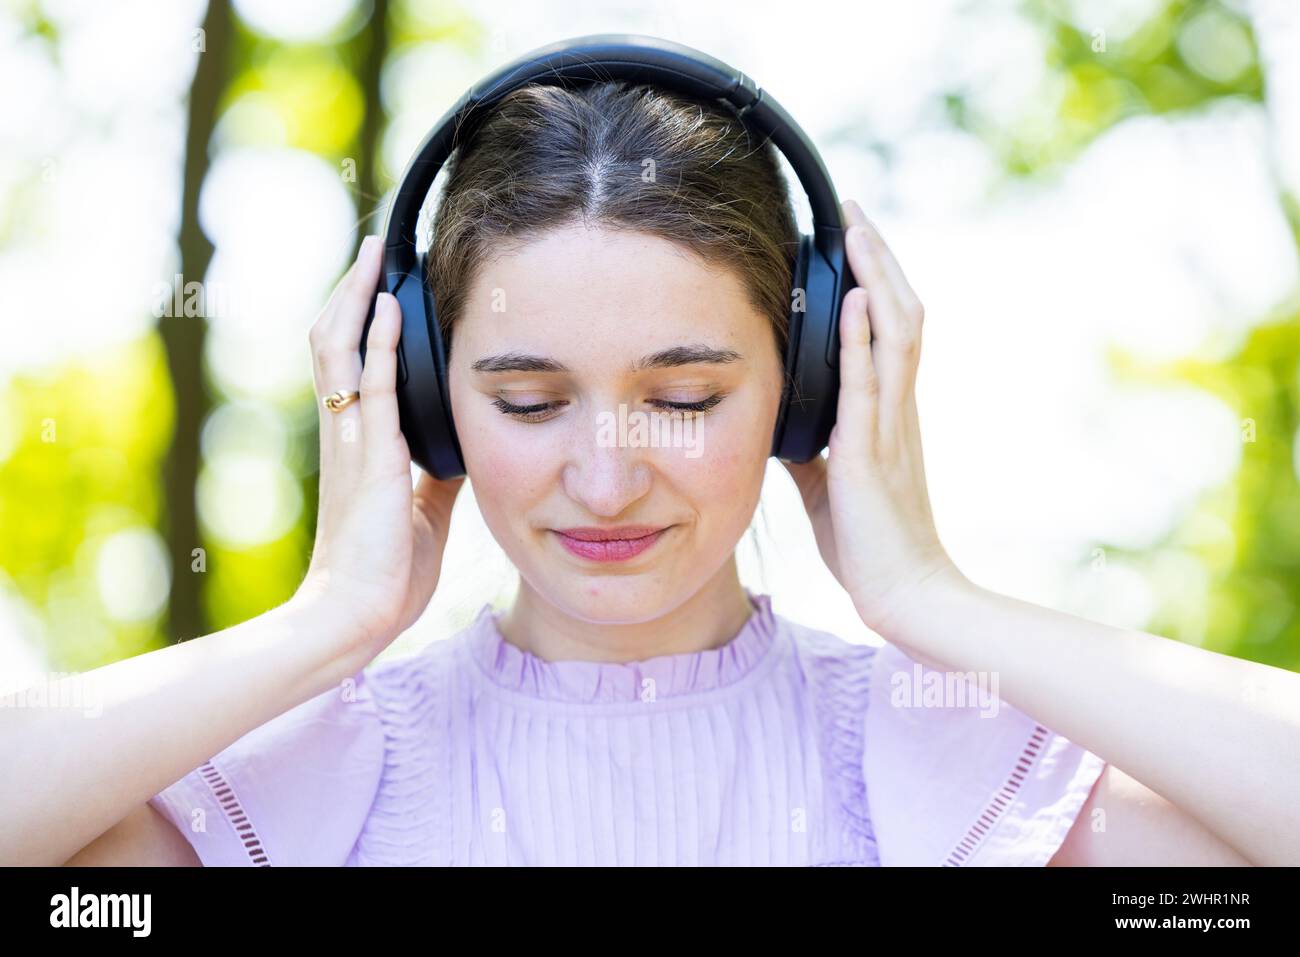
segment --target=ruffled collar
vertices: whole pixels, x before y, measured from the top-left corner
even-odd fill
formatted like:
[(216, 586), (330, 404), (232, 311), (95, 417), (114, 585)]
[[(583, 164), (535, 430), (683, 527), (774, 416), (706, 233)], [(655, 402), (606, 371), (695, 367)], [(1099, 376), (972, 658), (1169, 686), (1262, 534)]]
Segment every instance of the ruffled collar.
[(746, 591), (754, 612), (734, 638), (717, 648), (694, 652), (663, 655), (633, 662), (603, 662), (574, 659), (547, 661), (508, 642), (500, 632), (497, 613), (485, 603), (469, 627), (469, 652), (489, 681), (501, 688), (536, 699), (582, 703), (646, 701), (651, 693), (654, 700), (700, 694), (724, 688), (746, 677), (766, 658), (774, 643), (776, 630), (770, 595)]

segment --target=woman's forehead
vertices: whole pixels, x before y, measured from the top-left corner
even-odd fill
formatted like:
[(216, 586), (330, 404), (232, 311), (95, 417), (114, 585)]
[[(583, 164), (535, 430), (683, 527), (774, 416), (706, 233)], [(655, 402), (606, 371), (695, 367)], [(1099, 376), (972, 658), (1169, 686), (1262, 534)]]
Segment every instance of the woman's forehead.
[(541, 363), (555, 363), (572, 373), (629, 373), (673, 365), (661, 355), (674, 350), (693, 349), (731, 353), (735, 358), (715, 364), (744, 365), (771, 337), (770, 322), (754, 307), (734, 272), (707, 262), (672, 243), (646, 233), (579, 226), (561, 228), (483, 263), (457, 324), (455, 349), (472, 367), (482, 364), (499, 366), (504, 356), (525, 356), (537, 361), (535, 371), (546, 372)]
[(647, 233), (622, 229), (578, 226), (555, 229), (521, 246), (509, 248), (485, 260), (478, 269), (471, 296), (478, 306), (507, 311), (515, 306), (526, 307), (533, 313), (560, 309), (597, 314), (615, 309), (648, 314), (667, 305), (720, 304), (745, 295), (742, 283), (734, 271), (708, 261), (677, 244)]

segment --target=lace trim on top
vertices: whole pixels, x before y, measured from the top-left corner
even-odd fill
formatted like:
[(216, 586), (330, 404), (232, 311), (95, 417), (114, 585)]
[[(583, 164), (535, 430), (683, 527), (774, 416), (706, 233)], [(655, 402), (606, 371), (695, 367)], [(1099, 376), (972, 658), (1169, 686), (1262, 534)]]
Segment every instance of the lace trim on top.
[(943, 866), (963, 866), (970, 858), (976, 849), (981, 846), (995, 824), (1010, 806), (1051, 733), (1048, 729), (1036, 723), (1030, 736), (1004, 784), (993, 797), (976, 820), (946, 858)]
[(199, 773), (212, 791), (226, 817), (235, 831), (244, 847), (253, 866), (272, 866), (261, 841), (241, 805), (233, 789), (218, 769), (209, 760), (199, 767)]

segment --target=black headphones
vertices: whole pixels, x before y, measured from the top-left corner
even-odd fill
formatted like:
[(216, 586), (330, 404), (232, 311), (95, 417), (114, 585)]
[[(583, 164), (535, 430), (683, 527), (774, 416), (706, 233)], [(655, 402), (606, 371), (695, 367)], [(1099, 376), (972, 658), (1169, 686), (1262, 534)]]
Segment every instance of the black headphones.
[[(742, 73), (694, 49), (665, 39), (629, 34), (597, 34), (561, 41), (538, 49), (501, 68), (467, 91), (425, 138), (406, 167), (388, 212), (384, 230), (384, 272), (378, 292), (390, 291), (401, 305), (402, 329), (397, 349), (397, 398), (401, 425), (413, 461), (439, 480), (464, 476), (465, 467), (451, 412), (445, 351), (423, 253), (416, 251), (417, 218), (438, 173), (457, 145), (467, 139), (477, 122), (508, 93), (529, 84), (577, 85), (614, 80), (651, 84), (688, 96), (725, 102), (749, 130), (772, 141), (789, 161), (810, 201), (814, 227), (813, 235), (802, 234), (795, 262), (784, 387), (770, 454), (794, 462), (806, 462), (826, 447), (836, 416), (839, 383), (839, 317), (843, 298), (856, 284), (846, 261), (841, 213), (835, 189), (813, 143), (778, 103)], [(361, 343), (362, 362), (375, 304), (372, 300)], [(801, 312), (793, 292), (804, 289)]]

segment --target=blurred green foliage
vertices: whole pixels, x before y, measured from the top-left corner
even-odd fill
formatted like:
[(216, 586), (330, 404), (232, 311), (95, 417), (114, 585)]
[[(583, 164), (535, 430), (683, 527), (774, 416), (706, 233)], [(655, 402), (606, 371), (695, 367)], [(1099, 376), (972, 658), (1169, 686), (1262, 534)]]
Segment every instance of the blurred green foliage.
[[(1238, 413), (1242, 423), (1242, 459), (1231, 484), (1207, 494), (1162, 540), (1139, 552), (1099, 541), (1104, 553), (1140, 567), (1157, 596), (1157, 607), (1147, 629), (1221, 652), (1300, 671), (1300, 485), (1297, 481), (1297, 431), (1300, 427), (1300, 304), (1293, 300), (1259, 321), (1233, 356), (1212, 361), (1189, 359), (1152, 366), (1118, 349), (1111, 351), (1116, 382), (1151, 385), (1193, 385), (1215, 395)], [(1251, 24), (1230, 6), (1219, 2), (1188, 0), (1167, 3), (1127, 38), (1115, 43), (1081, 27), (1064, 0), (1027, 0), (1024, 11), (1046, 30), (1051, 81), (1063, 91), (1044, 122), (1001, 129), (989, 117), (965, 123), (998, 146), (1009, 172), (1026, 175), (1071, 158), (1119, 121), (1130, 116), (1194, 110), (1226, 97), (1258, 102), (1265, 97), (1265, 81)], [(1296, 198), (1277, 182), (1277, 201), (1300, 248)], [(1194, 568), (1205, 575), (1205, 589), (1189, 587), (1189, 571)]]
[(166, 361), (158, 335), (149, 336), (92, 358), (47, 372), (18, 375), (4, 387), (0, 411), (17, 419), (16, 444), (0, 472), (0, 562), (27, 603), (47, 613), (47, 653), (57, 668), (83, 670), (138, 653), (159, 639), (156, 621), (112, 622), (104, 614), (95, 566), (98, 547), (112, 532), (159, 524), (161, 487), (157, 474), (172, 431), (172, 395), (168, 386)]
[[(1300, 310), (1292, 308), (1254, 328), (1239, 351), (1226, 361), (1190, 359), (1152, 365), (1115, 350), (1112, 363), (1119, 381), (1146, 384), (1194, 385), (1218, 397), (1241, 416), (1242, 459), (1231, 483), (1204, 496), (1162, 540), (1137, 553), (1101, 542), (1107, 553), (1123, 557), (1144, 571), (1160, 602), (1147, 629), (1222, 652), (1300, 671), (1300, 486), (1297, 482), (1296, 440), (1300, 422)], [(1178, 569), (1182, 557), (1193, 558), (1207, 573), (1206, 589), (1188, 589), (1185, 576), (1159, 573), (1162, 568)]]
[[(245, 131), (250, 141), (264, 144), (274, 136), (282, 145), (315, 153), (331, 158), (341, 157), (354, 143), (365, 112), (363, 94), (352, 69), (329, 47), (286, 47), (250, 44), (250, 61), (227, 89), (227, 101), (255, 97), (259, 110), (254, 114), (267, 123), (276, 122), (279, 128), (273, 131), (257, 128)], [(282, 129), (283, 137), (276, 135)]]
[(1074, 158), (1101, 134), (1130, 116), (1190, 111), (1230, 96), (1256, 101), (1262, 98), (1264, 82), (1252, 27), (1236, 10), (1216, 0), (1178, 0), (1164, 4), (1138, 28), (1122, 38), (1106, 35), (1103, 23), (1080, 25), (1075, 5), (1062, 0), (1023, 0), (1022, 12), (1045, 34), (1047, 76), (1026, 114), (1015, 115), (979, 109), (979, 98), (957, 90), (946, 99), (952, 121), (990, 145), (1009, 173), (1026, 176), (1042, 173)]
[[(218, 404), (225, 399), (216, 383), (171, 383), (157, 332), (91, 361), (22, 376), (4, 387), (0, 440), (14, 437), (0, 473), (0, 561), (24, 600), (44, 615), (51, 667), (87, 669), (167, 643), (165, 611), (139, 622), (106, 617), (95, 565), (98, 545), (113, 532), (145, 525), (162, 533), (160, 466), (172, 431), (173, 389), (209, 388)], [(1264, 318), (1232, 358), (1213, 362), (1187, 360), (1156, 367), (1116, 351), (1113, 365), (1117, 382), (1193, 385), (1222, 398), (1243, 420), (1243, 462), (1230, 484), (1205, 497), (1164, 540), (1139, 554), (1102, 542), (1105, 553), (1143, 568), (1161, 603), (1148, 629), (1225, 652), (1300, 670), (1300, 490), (1296, 482), (1295, 439), (1300, 423), (1300, 310), (1290, 307)], [(1266, 83), (1251, 25), (1232, 6), (1211, 0), (1165, 2), (1140, 28), (1122, 38), (1097, 35), (1064, 0), (1024, 0), (1022, 10), (1046, 38), (1045, 85), (1027, 115), (1012, 116), (981, 109), (971, 91), (954, 90), (944, 99), (951, 122), (988, 142), (1010, 176), (1048, 175), (1128, 116), (1196, 111), (1224, 98), (1261, 101)], [(315, 43), (284, 44), (237, 25), (235, 65), (222, 105), (254, 104), (224, 130), (234, 144), (286, 144), (337, 161), (358, 155), (370, 110), (380, 109), (379, 97), (359, 80), (370, 36), (352, 21), (339, 36)], [(206, 536), (204, 609), (213, 630), (244, 620), (290, 597), (306, 568), (315, 514), (315, 395), (307, 388), (278, 410), (291, 427), (290, 459), (303, 493), (303, 516), (290, 532), (271, 542), (241, 549)], [(471, 17), (455, 4), (395, 3), (385, 41), (392, 55), (429, 40), (472, 48), (486, 39)], [(28, 6), (26, 29), (56, 44), (59, 40), (34, 3)], [(1208, 576), (1206, 590), (1188, 589), (1184, 575), (1190, 560)], [(1278, 189), (1278, 201), (1299, 239), (1296, 199)], [(379, 200), (356, 188), (359, 216)]]

